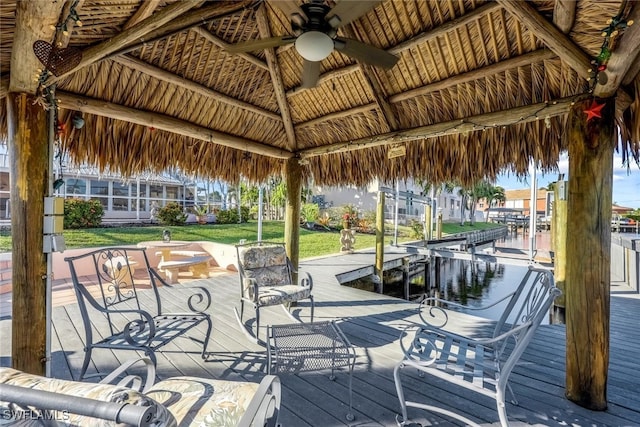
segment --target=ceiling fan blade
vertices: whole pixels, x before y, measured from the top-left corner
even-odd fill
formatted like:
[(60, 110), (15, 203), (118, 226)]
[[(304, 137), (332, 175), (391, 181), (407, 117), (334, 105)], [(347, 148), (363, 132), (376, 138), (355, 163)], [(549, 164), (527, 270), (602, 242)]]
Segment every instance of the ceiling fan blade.
[(319, 79), (320, 73), (320, 62), (316, 62), (305, 60), (304, 61), (302, 77), (302, 81), (301, 88), (311, 88), (315, 87)]
[(326, 17), (326, 21), (334, 28), (337, 28), (343, 26), (365, 14), (379, 4), (383, 0), (342, 0), (333, 8), (329, 12)]
[(230, 45), (224, 49), (231, 53), (239, 53), (255, 51), (270, 48), (276, 47), (295, 42), (295, 37), (287, 35), (285, 36), (280, 36), (268, 38), (252, 40), (231, 45)]
[(306, 16), (305, 14), (299, 5), (297, 1), (293, 0), (273, 0), (269, 2), (271, 5), (276, 7), (282, 11), (290, 18), (294, 14), (299, 14), (306, 22)]
[(387, 69), (391, 68), (396, 64), (399, 59), (398, 57), (374, 46), (364, 43), (354, 39), (349, 39), (342, 38), (338, 39), (334, 39), (334, 43), (335, 49), (347, 55), (367, 64), (381, 67)]

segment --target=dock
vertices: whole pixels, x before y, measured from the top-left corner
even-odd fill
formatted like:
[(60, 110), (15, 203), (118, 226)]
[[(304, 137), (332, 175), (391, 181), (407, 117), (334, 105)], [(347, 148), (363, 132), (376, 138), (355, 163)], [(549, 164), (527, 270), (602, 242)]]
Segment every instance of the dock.
[[(416, 304), (392, 297), (339, 285), (338, 276), (374, 263), (374, 251), (363, 252), (303, 260), (299, 268), (313, 275), (316, 306), (316, 320), (336, 320), (356, 349), (357, 355), (353, 387), (355, 420), (352, 424), (345, 419), (348, 408), (347, 373), (338, 372), (336, 381), (330, 381), (326, 372), (313, 372), (281, 376), (283, 391), (281, 422), (283, 426), (340, 426), (344, 425), (393, 426), (399, 409), (393, 379), (393, 369), (402, 357), (399, 341), (403, 329), (417, 321)], [(635, 426), (640, 424), (640, 372), (635, 355), (640, 352), (640, 331), (635, 325), (640, 313), (640, 297), (623, 291), (614, 291), (611, 300), (611, 351), (608, 394), (609, 408), (602, 412), (589, 411), (572, 403), (564, 397), (565, 359), (565, 327), (561, 325), (542, 325), (511, 377), (513, 388), (520, 401), (519, 407), (508, 403), (508, 413), (513, 426), (588, 426)], [(204, 362), (198, 353), (198, 344), (185, 338), (170, 344), (157, 354), (159, 379), (182, 375), (258, 381), (267, 373), (265, 348), (248, 340), (236, 321), (232, 308), (239, 303), (239, 284), (237, 273), (230, 272), (193, 282), (207, 287), (215, 298), (211, 312), (215, 328), (209, 348), (212, 352)], [(483, 425), (497, 425), (498, 419), (494, 401), (430, 378), (420, 378), (416, 375), (406, 382), (411, 396), (461, 413)], [(77, 303), (66, 303), (53, 308), (52, 371), (57, 378), (70, 379), (79, 372), (83, 354), (83, 333)], [(90, 372), (107, 372), (134, 356), (131, 352), (96, 350)], [(10, 354), (10, 319), (5, 316), (0, 321), (0, 363), (8, 366)], [(411, 421), (425, 425), (459, 425), (435, 414), (417, 410), (410, 410)], [(279, 307), (261, 310), (262, 325), (292, 322)], [(301, 321), (309, 321), (308, 305), (302, 303), (292, 311)], [(163, 294), (171, 302), (171, 294), (192, 283), (181, 279), (182, 284), (163, 288)], [(476, 320), (467, 314), (455, 313), (457, 321), (472, 327)], [(388, 260), (406, 256), (389, 247)]]

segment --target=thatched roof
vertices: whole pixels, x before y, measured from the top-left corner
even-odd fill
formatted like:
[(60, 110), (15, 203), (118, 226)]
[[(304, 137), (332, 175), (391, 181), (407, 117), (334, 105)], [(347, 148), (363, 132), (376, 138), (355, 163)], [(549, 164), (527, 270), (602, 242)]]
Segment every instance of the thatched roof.
[[(618, 113), (625, 149), (631, 147), (636, 157), (640, 133), (637, 66), (628, 52), (640, 43), (636, 27), (632, 26), (606, 39), (613, 47), (610, 82), (594, 86), (589, 78), (590, 59), (601, 55), (608, 18), (638, 15), (636, 2), (595, 0), (551, 0), (524, 2), (470, 0), (406, 1), (384, 0), (358, 19), (339, 28), (337, 35), (363, 41), (400, 57), (390, 70), (365, 65), (337, 51), (321, 62), (321, 75), (316, 88), (301, 89), (302, 58), (292, 45), (242, 54), (230, 54), (224, 48), (246, 40), (293, 34), (285, 11), (292, 3), (271, 1), (195, 2), (165, 24), (144, 30), (145, 23), (181, 3), (167, 0), (69, 0), (56, 21), (68, 23), (69, 37), (57, 32), (57, 42), (83, 51), (81, 67), (59, 78), (48, 77), (46, 85), (56, 81), (60, 120), (66, 124), (61, 144), (77, 162), (92, 163), (128, 174), (176, 167), (199, 176), (236, 181), (240, 175), (257, 182), (280, 172), (286, 158), (299, 157), (306, 175), (320, 185), (365, 184), (373, 179), (422, 178), (437, 182), (455, 179), (467, 183), (482, 177), (494, 178), (501, 170), (524, 174), (532, 157), (544, 168), (553, 169), (566, 143), (565, 123), (572, 104), (594, 95), (611, 96), (623, 81), (625, 100)], [(4, 0), (0, 4), (0, 71), (3, 77), (0, 93), (7, 94), (17, 2)], [(82, 110), (86, 126), (79, 130), (72, 128), (72, 117)], [(389, 159), (389, 149), (404, 146), (407, 154)], [(2, 136), (6, 137), (4, 102), (0, 114)], [(83, 26), (75, 25), (74, 9)]]

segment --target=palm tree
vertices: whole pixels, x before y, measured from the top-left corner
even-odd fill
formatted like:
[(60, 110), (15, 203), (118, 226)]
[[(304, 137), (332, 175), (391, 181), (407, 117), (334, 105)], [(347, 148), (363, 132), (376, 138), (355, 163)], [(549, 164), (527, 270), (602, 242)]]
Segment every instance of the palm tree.
[(482, 197), (486, 198), (487, 203), (487, 207), (485, 219), (485, 222), (487, 222), (489, 217), (489, 213), (491, 208), (494, 204), (494, 202), (504, 202), (506, 199), (505, 191), (503, 187), (498, 186), (494, 186), (489, 183), (485, 190), (486, 190)]

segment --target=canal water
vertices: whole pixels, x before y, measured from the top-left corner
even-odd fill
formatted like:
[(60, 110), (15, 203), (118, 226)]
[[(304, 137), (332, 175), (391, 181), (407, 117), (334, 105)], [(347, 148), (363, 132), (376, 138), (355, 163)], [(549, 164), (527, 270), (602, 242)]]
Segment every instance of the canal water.
[[(467, 307), (479, 307), (488, 305), (502, 298), (514, 290), (526, 273), (527, 267), (502, 264), (498, 263), (474, 262), (452, 259), (441, 258), (425, 271), (420, 267), (414, 269), (410, 275), (409, 299), (413, 301), (420, 301), (426, 297), (434, 296), (461, 304)], [(401, 268), (385, 272), (383, 293), (390, 296), (405, 298), (405, 292)], [(496, 246), (514, 248), (527, 248), (529, 243), (528, 234), (520, 234), (510, 233), (503, 241), (496, 242)], [(495, 307), (479, 312), (474, 310), (474, 314), (495, 320), (499, 318), (504, 308), (504, 304), (500, 304)], [(369, 279), (363, 279), (344, 284), (358, 288), (373, 291), (378, 289), (376, 284)], [(544, 232), (538, 234), (541, 242), (549, 241)], [(538, 249), (549, 250), (538, 245)]]

